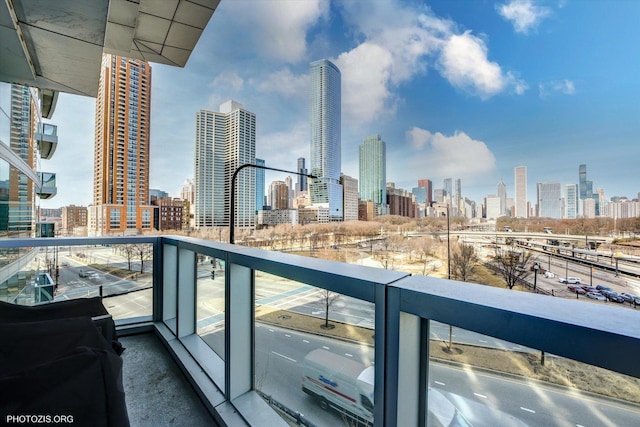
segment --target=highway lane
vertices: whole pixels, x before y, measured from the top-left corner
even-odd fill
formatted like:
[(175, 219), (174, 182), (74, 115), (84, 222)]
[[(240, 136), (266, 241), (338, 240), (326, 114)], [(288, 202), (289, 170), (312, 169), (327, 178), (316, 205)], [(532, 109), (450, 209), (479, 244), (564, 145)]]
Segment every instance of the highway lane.
[[(640, 418), (640, 407), (580, 393), (575, 390), (478, 371), (431, 363), (430, 370), (430, 383), (433, 387), (505, 412), (514, 416), (533, 426), (636, 426)], [(369, 364), (373, 362), (373, 351), (370, 347), (264, 325), (256, 325), (256, 385), (263, 391), (290, 407), (301, 412), (318, 425), (328, 425), (336, 422), (335, 417), (327, 417), (317, 404), (300, 390), (302, 370), (301, 361), (307, 353), (316, 348), (325, 348), (335, 353)], [(458, 399), (463, 406), (466, 401)]]

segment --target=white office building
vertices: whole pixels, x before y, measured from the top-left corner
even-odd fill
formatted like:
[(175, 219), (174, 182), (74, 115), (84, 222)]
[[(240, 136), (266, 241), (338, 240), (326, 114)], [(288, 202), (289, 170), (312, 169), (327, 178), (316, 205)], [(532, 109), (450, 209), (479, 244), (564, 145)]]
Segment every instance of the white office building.
[[(194, 162), (195, 210), (195, 227), (228, 226), (230, 221), (231, 199), (231, 179), (237, 168), (244, 164), (256, 164), (255, 153), (256, 115), (243, 108), (241, 104), (231, 100), (221, 104), (219, 112), (200, 110), (196, 116), (196, 138)], [(235, 227), (254, 227), (255, 219), (256, 189), (256, 169), (249, 167), (241, 171), (236, 178), (235, 211)]]

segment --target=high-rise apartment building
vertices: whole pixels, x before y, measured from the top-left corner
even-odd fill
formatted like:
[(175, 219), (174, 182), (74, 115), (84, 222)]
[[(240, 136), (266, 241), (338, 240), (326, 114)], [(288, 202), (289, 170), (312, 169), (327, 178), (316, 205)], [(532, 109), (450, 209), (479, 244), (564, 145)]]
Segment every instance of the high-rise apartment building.
[(297, 176), (296, 188), (296, 192), (295, 196), (297, 197), (300, 192), (308, 191), (308, 186), (307, 177), (308, 171), (305, 165), (305, 158), (297, 158), (297, 172), (302, 175)]
[(427, 206), (430, 206), (433, 202), (434, 201), (433, 196), (433, 184), (431, 180), (427, 179), (422, 179), (418, 180), (418, 187), (425, 188), (426, 190), (426, 202)]
[(379, 134), (374, 134), (363, 138), (363, 142), (359, 147), (359, 196), (361, 200), (370, 200), (374, 202), (376, 215), (383, 215), (386, 211), (385, 206), (387, 202), (386, 191), (386, 145)]
[(579, 197), (582, 201), (583, 200), (588, 198), (587, 194), (588, 190), (587, 189), (587, 177), (586, 164), (582, 164), (580, 165), (579, 166)]
[(527, 200), (527, 170), (526, 166), (519, 166), (515, 168), (514, 176), (515, 188), (514, 194), (515, 202), (515, 210), (514, 217), (524, 218), (528, 218), (529, 216)]
[(221, 104), (219, 112), (201, 110), (196, 115), (196, 137), (194, 159), (195, 209), (195, 227), (229, 226), (230, 210), (235, 209), (235, 227), (253, 227), (255, 223), (256, 197), (256, 168), (245, 168), (238, 174), (235, 184), (235, 206), (231, 207), (231, 179), (237, 168), (245, 164), (256, 164), (255, 151), (256, 119), (255, 114), (244, 109), (241, 104), (231, 100)]
[(151, 67), (147, 62), (106, 53), (103, 57), (96, 106), (95, 123), (94, 182), (93, 205), (89, 207), (89, 234), (94, 235), (104, 235), (147, 231), (153, 229), (154, 207), (149, 205), (149, 169), (150, 147), (151, 89)]
[(569, 219), (576, 219), (578, 216), (578, 184), (565, 184), (565, 213), (564, 218)]
[(561, 195), (561, 184), (558, 182), (545, 182), (541, 183), (537, 183), (537, 196), (538, 216), (540, 217), (558, 219), (562, 218), (563, 208), (563, 201)]
[(315, 206), (329, 208), (329, 221), (343, 221), (343, 191), (340, 184), (341, 154), (341, 72), (331, 61), (325, 59), (310, 63), (310, 72), (311, 94), (310, 98), (311, 146), (310, 154), (311, 174), (319, 178), (313, 180), (309, 187), (311, 203)]
[(452, 200), (453, 196), (453, 183), (452, 178), (445, 178), (443, 181), (443, 188), (445, 192), (444, 194), (447, 199), (448, 200)]
[[(265, 169), (259, 168), (255, 168), (256, 184), (256, 200), (255, 205), (256, 211), (263, 210), (265, 203)], [(264, 159), (256, 158), (255, 164), (258, 166), (265, 166), (266, 164)]]

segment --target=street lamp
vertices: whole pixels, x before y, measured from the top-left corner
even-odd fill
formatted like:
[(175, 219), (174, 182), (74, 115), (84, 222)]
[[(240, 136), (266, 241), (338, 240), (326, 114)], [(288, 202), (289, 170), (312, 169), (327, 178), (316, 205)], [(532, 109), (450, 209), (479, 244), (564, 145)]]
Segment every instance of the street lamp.
[(536, 292), (537, 282), (537, 277), (538, 271), (540, 268), (539, 262), (535, 262), (533, 266), (534, 272), (534, 284), (533, 288), (534, 292)]
[(261, 165), (252, 164), (244, 164), (240, 166), (235, 170), (231, 180), (230, 210), (229, 238), (229, 242), (234, 245), (235, 215), (235, 186), (236, 178), (238, 174), (241, 170), (245, 168), (250, 167), (267, 170), (271, 170), (281, 172), (299, 175), (308, 177), (314, 179), (318, 176), (297, 172), (289, 171), (281, 169), (269, 167)]

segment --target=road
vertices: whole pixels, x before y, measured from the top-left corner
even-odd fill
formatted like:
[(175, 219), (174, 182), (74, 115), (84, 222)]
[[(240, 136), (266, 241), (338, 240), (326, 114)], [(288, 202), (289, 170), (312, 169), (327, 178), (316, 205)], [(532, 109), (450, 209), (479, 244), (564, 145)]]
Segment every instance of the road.
[[(628, 426), (637, 425), (640, 415), (640, 407), (582, 394), (572, 389), (555, 386), (550, 386), (485, 372), (472, 370), (431, 362), (429, 375), (431, 387), (444, 392), (469, 420), (474, 420), (473, 426), (488, 425), (469, 409), (474, 407), (469, 401), (476, 402), (483, 405), (483, 412), (495, 413), (502, 411), (532, 426)], [(256, 324), (256, 384), (257, 388), (294, 410), (301, 412), (311, 421), (319, 426), (341, 424), (342, 420), (334, 413), (323, 411), (314, 400), (301, 391), (302, 361), (305, 355), (313, 349), (322, 348), (369, 365), (373, 363), (373, 349), (365, 345), (359, 345), (319, 336), (261, 324)], [(223, 335), (219, 332), (203, 337), (204, 341), (220, 340), (214, 335)]]

